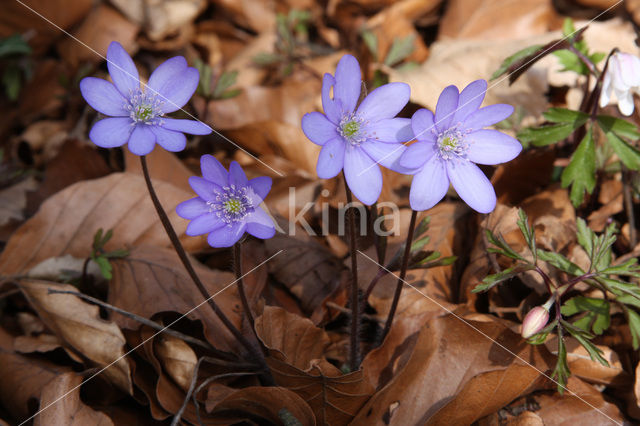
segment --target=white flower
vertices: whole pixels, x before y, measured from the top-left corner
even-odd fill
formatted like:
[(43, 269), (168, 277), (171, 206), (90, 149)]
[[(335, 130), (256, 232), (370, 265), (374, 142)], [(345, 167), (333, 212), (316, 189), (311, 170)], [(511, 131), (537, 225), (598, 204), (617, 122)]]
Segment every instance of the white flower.
[(627, 53), (616, 52), (610, 57), (607, 71), (604, 77), (602, 90), (599, 102), (600, 107), (603, 107), (610, 103), (612, 94), (614, 93), (618, 103), (618, 109), (622, 115), (629, 116), (633, 113), (634, 109), (633, 93), (640, 93), (640, 58)]

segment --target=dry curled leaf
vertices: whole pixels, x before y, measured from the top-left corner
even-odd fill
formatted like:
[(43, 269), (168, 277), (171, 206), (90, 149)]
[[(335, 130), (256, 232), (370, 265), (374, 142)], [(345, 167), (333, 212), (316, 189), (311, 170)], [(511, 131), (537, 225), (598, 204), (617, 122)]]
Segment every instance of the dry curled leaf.
[(188, 344), (181, 340), (169, 335), (164, 335), (160, 338), (155, 340), (155, 352), (158, 358), (163, 365), (164, 369), (171, 378), (185, 391), (189, 388), (198, 359), (195, 353)]
[(129, 393), (133, 393), (130, 367), (128, 361), (124, 358), (126, 341), (118, 326), (99, 317), (99, 308), (83, 301), (74, 295), (64, 294), (49, 294), (49, 289), (68, 291), (76, 291), (74, 287), (69, 285), (37, 280), (21, 280), (20, 288), (43, 321), (59, 338), (80, 354), (99, 367), (110, 366), (103, 372), (116, 386)]

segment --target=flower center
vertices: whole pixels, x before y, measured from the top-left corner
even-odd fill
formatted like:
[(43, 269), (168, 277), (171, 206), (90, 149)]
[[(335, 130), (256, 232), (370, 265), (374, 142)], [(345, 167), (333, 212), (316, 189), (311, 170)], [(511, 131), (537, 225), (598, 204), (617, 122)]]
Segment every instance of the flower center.
[(466, 154), (468, 150), (469, 146), (465, 141), (463, 132), (454, 127), (446, 130), (438, 135), (437, 139), (438, 155), (445, 160), (466, 158)]
[(363, 131), (364, 120), (360, 117), (354, 114), (345, 114), (342, 118), (337, 128), (337, 130), (344, 139), (352, 145), (357, 146), (366, 140), (368, 136), (365, 131)]
[(223, 187), (221, 191), (216, 191), (216, 198), (212, 201), (207, 201), (210, 212), (214, 212), (222, 221), (229, 225), (233, 224), (245, 218), (249, 213), (253, 212), (254, 209), (247, 193), (247, 187), (238, 188), (234, 184), (226, 187)]
[(130, 95), (128, 101), (125, 105), (125, 109), (129, 111), (129, 115), (135, 124), (140, 123), (152, 125), (158, 125), (162, 124), (162, 114), (161, 107), (164, 102), (158, 99), (156, 94), (144, 92), (138, 89)]

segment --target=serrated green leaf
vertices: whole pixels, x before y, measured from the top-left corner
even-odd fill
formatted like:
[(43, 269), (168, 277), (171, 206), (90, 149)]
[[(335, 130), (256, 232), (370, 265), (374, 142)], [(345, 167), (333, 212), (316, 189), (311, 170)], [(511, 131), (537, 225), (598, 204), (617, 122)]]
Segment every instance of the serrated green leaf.
[(489, 275), (484, 278), (481, 283), (476, 286), (471, 292), (476, 293), (483, 291), (487, 291), (496, 285), (504, 281), (514, 277), (523, 272), (534, 269), (536, 266), (528, 264), (523, 265), (521, 264), (504, 270), (495, 274)]
[(567, 329), (572, 336), (586, 349), (590, 356), (592, 360), (600, 362), (603, 365), (608, 367), (609, 365), (608, 361), (602, 356), (603, 353), (601, 349), (597, 348), (589, 339), (590, 335), (582, 330), (571, 325), (565, 321), (561, 321), (563, 326)]
[(571, 185), (570, 198), (575, 207), (579, 206), (582, 202), (584, 198), (584, 192), (592, 193), (596, 183), (596, 178), (595, 173), (596, 169), (595, 154), (595, 147), (590, 128), (574, 153), (569, 164), (562, 173), (561, 182), (563, 189)]
[(621, 264), (608, 267), (599, 271), (600, 274), (613, 275), (634, 276), (632, 277), (640, 278), (640, 266), (637, 264), (638, 260), (637, 258), (632, 258)]
[(567, 382), (570, 372), (567, 360), (566, 348), (563, 339), (562, 332), (562, 328), (558, 326), (558, 348), (557, 361), (552, 376), (558, 383), (557, 391), (562, 395), (566, 386)]
[(640, 133), (636, 125), (625, 120), (606, 115), (598, 115), (597, 120), (598, 124), (605, 134), (613, 132), (614, 133), (621, 138), (625, 138), (633, 141), (640, 139)]
[(517, 224), (521, 231), (534, 257), (534, 264), (537, 257), (535, 235), (529, 224), (527, 216), (523, 209), (518, 209), (518, 217)]
[(586, 252), (589, 257), (591, 261), (593, 261), (594, 249), (594, 245), (595, 234), (587, 225), (586, 221), (578, 217), (576, 222), (577, 228), (577, 238), (580, 245)]
[(488, 251), (501, 254), (508, 257), (518, 260), (526, 261), (526, 259), (512, 249), (504, 239), (501, 235), (496, 236), (491, 230), (486, 229), (485, 232), (488, 242), (492, 244), (499, 249), (492, 248), (488, 248)]
[(564, 49), (553, 52), (553, 53), (558, 59), (563, 68), (559, 71), (564, 72), (575, 72), (581, 75), (587, 75), (591, 72), (589, 69), (576, 54), (569, 50)]
[(583, 312), (587, 315), (572, 324), (586, 331), (590, 330), (597, 335), (601, 335), (610, 325), (610, 305), (608, 301), (602, 299), (592, 298), (581, 296), (576, 296), (566, 301), (561, 308), (561, 313), (565, 316), (571, 316)]
[(577, 127), (583, 124), (588, 120), (589, 116), (583, 112), (562, 108), (551, 108), (543, 113), (544, 118), (548, 121), (554, 123), (578, 123)]
[(629, 144), (612, 132), (606, 133), (606, 135), (608, 142), (619, 158), (626, 167), (632, 170), (640, 170), (640, 150)]
[(92, 248), (93, 246), (94, 251), (96, 251), (100, 250), (101, 246), (100, 244), (102, 240), (103, 229), (99, 228), (94, 235), (93, 244)]
[(627, 318), (630, 331), (632, 338), (632, 345), (635, 351), (640, 348), (640, 315), (635, 310), (625, 307), (625, 311)]
[(407, 58), (415, 49), (414, 40), (415, 42), (415, 34), (410, 34), (403, 38), (395, 38), (386, 56), (384, 63), (388, 66), (393, 66)]
[(573, 124), (567, 123), (558, 123), (535, 128), (525, 128), (517, 133), (517, 139), (523, 143), (530, 143), (536, 146), (540, 147), (549, 145), (565, 139), (575, 130)]
[(550, 264), (560, 270), (575, 276), (578, 276), (584, 274), (581, 268), (561, 254), (540, 249), (537, 249), (538, 258)]
[(521, 50), (508, 57), (504, 60), (500, 66), (491, 76), (490, 80), (494, 80), (504, 74), (512, 64), (521, 59), (531, 55), (542, 49), (543, 45), (532, 45)]

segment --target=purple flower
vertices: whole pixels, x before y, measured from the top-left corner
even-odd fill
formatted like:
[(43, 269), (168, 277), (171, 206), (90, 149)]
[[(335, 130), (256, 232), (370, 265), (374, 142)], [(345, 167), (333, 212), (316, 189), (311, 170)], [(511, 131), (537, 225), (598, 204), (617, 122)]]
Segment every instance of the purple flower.
[(265, 239), (271, 238), (275, 233), (275, 226), (270, 216), (259, 206), (270, 190), (272, 182), (270, 177), (259, 177), (248, 180), (240, 165), (234, 161), (230, 164), (229, 173), (212, 155), (205, 155), (200, 158), (203, 177), (190, 177), (189, 183), (198, 196), (194, 198), (181, 203), (175, 208), (178, 215), (191, 221), (187, 227), (186, 234), (192, 236), (208, 234), (208, 243), (213, 247), (229, 247), (235, 244), (243, 235), (245, 231), (258, 238)]
[(402, 172), (408, 172), (396, 162), (405, 149), (402, 143), (412, 139), (410, 119), (394, 118), (408, 102), (410, 94), (409, 85), (402, 83), (390, 83), (373, 90), (356, 109), (362, 88), (361, 71), (357, 61), (352, 55), (344, 55), (336, 67), (335, 78), (328, 73), (324, 75), (322, 90), (322, 102), (325, 115), (319, 112), (306, 113), (302, 120), (302, 128), (305, 134), (312, 142), (322, 146), (317, 165), (317, 173), (320, 178), (326, 179), (333, 178), (343, 169), (348, 187), (361, 202), (368, 205), (373, 204), (379, 197), (382, 187), (382, 175), (378, 164)]
[(120, 44), (114, 41), (109, 46), (107, 53), (107, 63), (113, 84), (105, 80), (92, 77), (83, 78), (79, 85), (84, 98), (94, 109), (110, 117), (98, 121), (90, 131), (89, 137), (96, 145), (106, 148), (119, 147), (128, 142), (129, 151), (137, 155), (146, 155), (152, 151), (156, 142), (169, 151), (177, 152), (185, 149), (186, 137), (182, 132), (199, 135), (210, 134), (210, 127), (200, 122), (191, 120), (166, 118), (164, 114), (176, 111), (186, 104), (196, 90), (200, 75), (195, 68), (188, 67), (185, 58), (180, 56), (174, 57), (164, 62), (152, 74), (143, 91), (140, 84), (138, 72), (132, 59)]
[(398, 161), (403, 167), (418, 169), (412, 180), (410, 195), (411, 208), (418, 211), (426, 210), (432, 207), (444, 197), (451, 183), (461, 198), (471, 207), (481, 213), (489, 213), (495, 208), (496, 200), (495, 192), (490, 182), (484, 174), (474, 163), (492, 165), (512, 160), (521, 152), (522, 146), (517, 140), (496, 130), (484, 129), (484, 127), (500, 122), (511, 115), (514, 109), (511, 105), (499, 104), (479, 108), (484, 98), (487, 86), (486, 80), (478, 80), (471, 83), (461, 92), (453, 85), (445, 88), (438, 99), (435, 115), (426, 109), (417, 110), (411, 120), (412, 126), (417, 142), (408, 147)]

